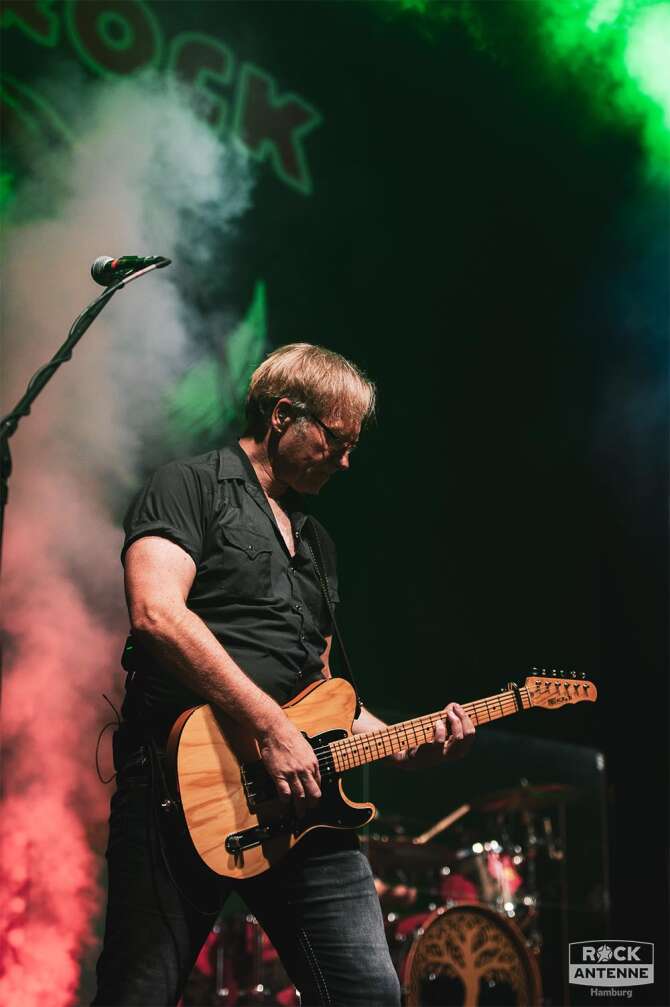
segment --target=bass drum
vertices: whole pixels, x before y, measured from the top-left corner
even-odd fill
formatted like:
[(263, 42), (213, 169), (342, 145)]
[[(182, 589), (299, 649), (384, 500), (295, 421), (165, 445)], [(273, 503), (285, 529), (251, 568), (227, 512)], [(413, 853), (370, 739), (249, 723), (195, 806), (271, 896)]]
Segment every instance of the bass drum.
[(419, 925), (398, 968), (406, 1007), (532, 1007), (541, 1004), (542, 994), (540, 975), (536, 960), (526, 946), (523, 936), (515, 924), (488, 907), (477, 903), (463, 903), (436, 910)]

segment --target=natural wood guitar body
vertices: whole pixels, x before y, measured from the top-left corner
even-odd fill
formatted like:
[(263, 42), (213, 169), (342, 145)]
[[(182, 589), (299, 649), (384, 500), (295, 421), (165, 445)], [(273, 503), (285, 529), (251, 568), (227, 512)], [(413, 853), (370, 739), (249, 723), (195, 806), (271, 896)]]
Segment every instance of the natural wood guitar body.
[[(367, 733), (351, 734), (357, 699), (350, 683), (340, 678), (313, 683), (283, 708), (290, 721), (307, 736), (320, 763), (322, 798), (299, 820), (291, 803), (278, 800), (275, 785), (264, 767), (255, 740), (226, 715), (206, 705), (185, 711), (174, 724), (168, 743), (168, 751), (188, 830), (199, 855), (215, 873), (237, 879), (253, 877), (275, 865), (305, 834), (318, 827), (349, 829), (365, 826), (376, 814), (374, 804), (350, 802), (343, 792), (340, 777), (346, 771), (433, 741), (437, 724), (445, 718), (442, 710)], [(597, 699), (597, 688), (571, 671), (569, 679), (542, 671), (527, 678), (522, 688), (511, 682), (502, 693), (465, 704), (464, 709), (477, 726), (536, 707), (557, 711), (563, 706)]]
[[(177, 777), (182, 808), (194, 846), (207, 865), (218, 874), (238, 879), (248, 878), (260, 874), (276, 863), (308, 832), (317, 827), (356, 828), (369, 822), (376, 813), (375, 805), (350, 802), (343, 793), (340, 780), (322, 781), (322, 798), (314, 812), (309, 812), (302, 821), (293, 821), (291, 806), (276, 799), (260, 802), (255, 811), (251, 811), (243, 782), (242, 766), (262, 767), (257, 744), (232, 719), (207, 705), (186, 711), (176, 722), (170, 735), (168, 753)], [(338, 678), (312, 684), (283, 708), (297, 729), (311, 737), (337, 731), (341, 737), (350, 736), (357, 698), (346, 680)], [(282, 821), (294, 822), (290, 830), (236, 856), (226, 849), (226, 840), (232, 834)]]

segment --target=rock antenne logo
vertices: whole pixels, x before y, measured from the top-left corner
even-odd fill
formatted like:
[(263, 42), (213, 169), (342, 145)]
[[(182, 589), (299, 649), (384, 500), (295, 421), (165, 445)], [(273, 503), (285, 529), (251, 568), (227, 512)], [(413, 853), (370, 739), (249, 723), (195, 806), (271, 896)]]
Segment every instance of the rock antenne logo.
[(569, 944), (569, 983), (578, 985), (594, 987), (628, 987), (652, 984), (654, 980), (654, 947), (652, 943), (623, 940), (574, 942)]

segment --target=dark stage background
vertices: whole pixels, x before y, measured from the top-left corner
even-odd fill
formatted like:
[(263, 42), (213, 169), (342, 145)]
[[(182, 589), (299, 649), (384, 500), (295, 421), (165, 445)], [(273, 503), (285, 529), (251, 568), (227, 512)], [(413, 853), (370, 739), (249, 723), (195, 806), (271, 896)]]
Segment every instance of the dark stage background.
[[(152, 13), (165, 43), (154, 62), (163, 73), (173, 39), (187, 29), (225, 44), (232, 59), (205, 47), (180, 65), (183, 78), (210, 59), (231, 78), (201, 77), (199, 108), (225, 142), (232, 131), (255, 152), (253, 193), (232, 234), (216, 232), (216, 206), (199, 224), (213, 257), (203, 266), (196, 244), (175, 242), (171, 281), (192, 313), (193, 359), (225, 361), (226, 333), (206, 326), (209, 315), (242, 316), (263, 283), (266, 348), (301, 340), (321, 343), (357, 360), (379, 385), (379, 414), (351, 465), (312, 506), (338, 542), (343, 626), (367, 706), (407, 715), (489, 695), (539, 665), (583, 672), (599, 686), (599, 702), (507, 721), (505, 737), (530, 782), (548, 781), (535, 760), (535, 738), (560, 743), (565, 763), (553, 778), (576, 782), (588, 749), (604, 753), (611, 909), (607, 937), (656, 941), (657, 983), (633, 1002), (667, 1003), (667, 778), (668, 172), (651, 167), (642, 114), (616, 115), (614, 96), (594, 101), (593, 61), (552, 57), (543, 37), (541, 12), (557, 17), (554, 4), (449, 5), (448, 16), (381, 3), (190, 3), (47, 5), (62, 26), (56, 45), (40, 45), (16, 20), (35, 4), (6, 4), (4, 63), (8, 137), (4, 150), (8, 229), (23, 227), (21, 178), (35, 178), (34, 146), (67, 147), (58, 129), (47, 138), (46, 117), (19, 86), (30, 85), (64, 115), (70, 89), (109, 86), (128, 69), (95, 70), (75, 44), (78, 7)], [(486, 787), (486, 764), (480, 756), (436, 781), (434, 774), (378, 783), (381, 808), (435, 820), (459, 802), (467, 780)], [(199, 423), (175, 433), (168, 416), (144, 439), (131, 483), (107, 485), (108, 512), (117, 525), (130, 492), (144, 473), (180, 451), (204, 450), (233, 436), (234, 424)], [(271, 75), (285, 102), (244, 106), (240, 93), (244, 66), (248, 88)], [(163, 252), (162, 248), (117, 248), (103, 231), (94, 236), (100, 254)], [(28, 109), (42, 130), (38, 141), (16, 109)], [(217, 269), (217, 242), (225, 246), (225, 269)], [(490, 790), (503, 784), (492, 766)], [(262, 146), (263, 127), (276, 139)]]

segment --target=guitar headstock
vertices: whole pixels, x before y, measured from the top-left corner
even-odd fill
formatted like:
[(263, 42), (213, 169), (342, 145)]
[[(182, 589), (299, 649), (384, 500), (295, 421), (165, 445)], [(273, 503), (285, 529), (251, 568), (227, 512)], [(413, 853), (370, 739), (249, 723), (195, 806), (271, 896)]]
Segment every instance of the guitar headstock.
[(570, 704), (586, 701), (595, 702), (598, 694), (596, 686), (583, 676), (579, 676), (574, 671), (566, 673), (555, 669), (534, 669), (535, 674), (525, 679), (524, 687), (527, 691), (532, 706), (554, 709)]

